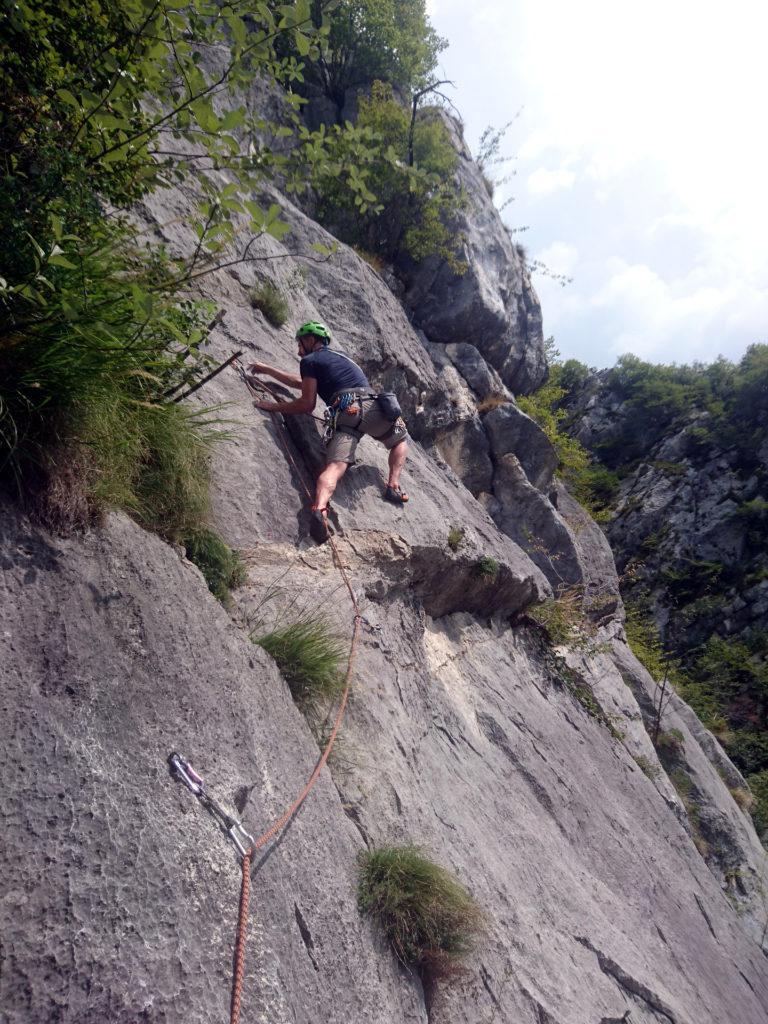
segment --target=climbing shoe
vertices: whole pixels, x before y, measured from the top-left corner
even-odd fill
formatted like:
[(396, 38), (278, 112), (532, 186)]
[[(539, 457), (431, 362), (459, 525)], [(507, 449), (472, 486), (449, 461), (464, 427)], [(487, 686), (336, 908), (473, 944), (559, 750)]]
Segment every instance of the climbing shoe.
[(324, 513), (328, 510), (312, 509), (310, 517), (310, 534), (313, 540), (319, 545), (325, 543), (329, 538), (330, 534), (330, 530), (327, 523), (326, 515)]
[(389, 502), (400, 505), (405, 504), (409, 499), (408, 495), (398, 486), (387, 485), (384, 495), (384, 499)]

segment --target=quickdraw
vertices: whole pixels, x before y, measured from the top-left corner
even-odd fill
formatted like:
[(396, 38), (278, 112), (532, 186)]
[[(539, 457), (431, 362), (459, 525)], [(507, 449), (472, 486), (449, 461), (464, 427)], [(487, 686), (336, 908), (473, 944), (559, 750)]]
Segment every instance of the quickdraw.
[(206, 792), (204, 781), (191, 765), (176, 752), (172, 752), (168, 758), (168, 763), (173, 775), (193, 793), (212, 816), (222, 830), (231, 839), (242, 859), (253, 848), (254, 838), (236, 817), (227, 811)]

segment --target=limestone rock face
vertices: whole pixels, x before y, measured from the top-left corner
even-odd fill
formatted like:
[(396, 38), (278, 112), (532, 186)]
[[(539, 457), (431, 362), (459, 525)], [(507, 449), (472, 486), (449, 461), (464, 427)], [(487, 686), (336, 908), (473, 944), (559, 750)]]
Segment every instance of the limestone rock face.
[(487, 413), (483, 418), (483, 424), (489, 436), (492, 451), (497, 458), (510, 453), (516, 456), (533, 486), (544, 493), (549, 489), (558, 461), (557, 455), (551, 443), (537, 423), (524, 413), (514, 403), (507, 403)]
[(407, 284), (404, 299), (416, 322), (433, 342), (444, 344), (468, 344), (477, 348), (513, 392), (528, 393), (543, 383), (546, 376), (541, 310), (528, 273), (487, 191), (481, 172), (464, 142), (460, 126), (455, 119), (441, 112), (459, 157), (458, 178), (469, 198), (467, 208), (459, 215), (455, 227), (462, 237), (461, 257), (466, 264), (466, 271), (459, 275), (437, 257), (430, 257), (417, 266), (404, 265), (401, 270)]
[[(716, 743), (680, 704), (674, 706), (710, 852), (695, 844), (694, 816), (678, 797), (663, 766), (652, 780), (639, 765), (656, 764), (645, 721), (654, 686), (624, 645), (612, 558), (596, 527), (552, 479), (546, 452), (523, 469), (521, 455), (460, 442), (479, 422), (471, 386), (449, 356), (435, 358), (378, 275), (345, 246), (331, 261), (313, 262), (311, 244), (329, 235), (274, 192), (294, 230), (289, 247), (264, 237), (253, 251), (271, 260), (201, 278), (201, 288), (226, 314), (211, 340), (213, 356), (232, 352), (295, 371), (294, 325), (310, 318), (328, 322), (337, 346), (362, 364), (375, 387), (397, 389), (414, 433), (403, 482), (412, 499), (402, 508), (381, 501), (387, 453), (369, 438), (334, 495), (331, 518), (340, 562), (348, 574), (362, 614), (351, 701), (339, 748), (301, 812), (255, 865), (242, 1020), (287, 1024), (608, 1024), (764, 1024), (768, 993), (757, 841), (712, 763), (730, 771)], [(214, 454), (214, 526), (243, 556), (249, 574), (228, 615), (208, 592), (199, 572), (172, 548), (118, 514), (86, 536), (59, 539), (29, 525), (12, 506), (0, 507), (0, 669), (4, 731), (0, 778), (4, 841), (0, 992), (4, 1024), (170, 1024), (227, 1019), (240, 872), (233, 846), (193, 796), (170, 777), (165, 759), (177, 749), (202, 773), (212, 793), (258, 835), (293, 801), (317, 762), (318, 746), (275, 665), (249, 638), (320, 610), (342, 638), (351, 635), (352, 608), (332, 551), (308, 540), (307, 496), (322, 460), (316, 420), (306, 415), (281, 419), (257, 410), (235, 372), (224, 372), (196, 397), (226, 406), (234, 439)], [(488, 917), (488, 927), (464, 974), (427, 993), (356, 907), (357, 853), (387, 843), (418, 843), (469, 887)], [(587, 643), (573, 651), (555, 647), (525, 615), (564, 581), (583, 587), (594, 609)], [(140, 210), (147, 229), (173, 249), (187, 238), (186, 196), (171, 189)], [(249, 303), (256, 270), (289, 290), (292, 321), (276, 330)], [(474, 450), (488, 458), (474, 481), (480, 500), (463, 484)]]

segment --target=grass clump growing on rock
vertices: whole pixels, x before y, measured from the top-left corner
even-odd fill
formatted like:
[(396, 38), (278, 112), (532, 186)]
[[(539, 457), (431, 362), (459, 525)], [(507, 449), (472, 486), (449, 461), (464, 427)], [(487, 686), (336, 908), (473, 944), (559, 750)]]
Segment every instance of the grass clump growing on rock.
[(645, 755), (637, 755), (634, 759), (641, 771), (652, 781), (659, 777), (662, 768)]
[(490, 556), (483, 556), (474, 564), (474, 569), (475, 575), (482, 579), (489, 580), (495, 579), (499, 571), (499, 562)]
[(278, 328), (284, 325), (287, 321), (290, 313), (289, 304), (283, 292), (273, 283), (269, 281), (263, 281), (251, 290), (250, 297), (252, 305), (260, 310), (272, 326)]
[(302, 620), (251, 639), (274, 659), (289, 686), (294, 700), (304, 711), (313, 711), (323, 701), (333, 700), (340, 696), (343, 689), (342, 667), (347, 653), (346, 645), (332, 630), (326, 619), (319, 615), (312, 615)]
[(454, 553), (458, 551), (464, 540), (465, 532), (462, 527), (453, 526), (449, 530), (447, 541), (448, 546)]
[(187, 556), (201, 571), (211, 592), (225, 605), (230, 602), (230, 591), (243, 584), (246, 579), (245, 565), (239, 555), (234, 551), (213, 530), (205, 529), (197, 532), (184, 540)]
[(484, 930), (485, 918), (470, 893), (447, 871), (430, 860), (414, 845), (386, 847), (362, 853), (360, 858), (361, 870), (358, 888), (358, 903), (360, 910), (376, 919), (386, 934), (398, 959), (405, 965), (417, 969), (425, 981), (433, 982), (456, 973)]

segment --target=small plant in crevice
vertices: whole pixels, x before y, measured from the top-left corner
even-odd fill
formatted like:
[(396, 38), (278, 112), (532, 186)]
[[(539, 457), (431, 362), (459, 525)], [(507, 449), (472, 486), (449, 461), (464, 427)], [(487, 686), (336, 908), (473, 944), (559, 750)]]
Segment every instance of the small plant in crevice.
[(425, 983), (431, 984), (459, 973), (486, 927), (485, 916), (469, 892), (446, 870), (427, 858), (417, 846), (408, 845), (386, 847), (365, 851), (360, 856), (360, 876), (358, 886), (358, 906), (362, 912), (374, 918), (382, 928), (400, 962), (418, 971)]
[(682, 755), (685, 749), (684, 736), (681, 730), (677, 728), (673, 728), (659, 732), (656, 737), (654, 745), (661, 758), (670, 762), (677, 761)]
[(710, 844), (703, 835), (701, 829), (701, 818), (699, 808), (696, 801), (697, 793), (692, 779), (681, 766), (668, 772), (668, 776), (680, 799), (685, 809), (690, 827), (692, 841), (703, 858), (707, 860), (711, 852)]
[(752, 815), (757, 808), (757, 800), (749, 789), (741, 787), (728, 787), (731, 795), (734, 801), (743, 812), (748, 815)]
[(243, 584), (247, 577), (246, 569), (241, 557), (226, 544), (219, 535), (209, 529), (202, 529), (183, 540), (187, 558), (200, 569), (211, 592), (225, 605), (229, 604), (231, 599), (230, 592)]
[(555, 682), (561, 685), (579, 702), (586, 712), (600, 724), (607, 728), (613, 739), (623, 743), (626, 734), (618, 728), (618, 724), (621, 720), (620, 716), (615, 715), (605, 711), (597, 699), (590, 685), (585, 681), (566, 663), (565, 659), (551, 652), (551, 665)]
[(454, 526), (449, 529), (447, 541), (448, 546), (454, 553), (458, 551), (464, 541), (465, 535), (465, 531), (463, 527)]
[(645, 755), (638, 755), (633, 758), (643, 773), (652, 781), (656, 780), (660, 775), (662, 770), (660, 765), (654, 762)]
[(486, 580), (491, 580), (495, 579), (499, 572), (499, 564), (497, 560), (488, 556), (483, 556), (475, 562), (473, 569), (475, 575), (479, 578)]
[(278, 328), (283, 326), (288, 320), (290, 313), (290, 309), (288, 301), (281, 289), (271, 281), (265, 280), (250, 290), (251, 304), (262, 312), (272, 326)]
[(251, 635), (253, 642), (264, 649), (275, 660), (291, 691), (293, 698), (302, 710), (308, 713), (316, 713), (318, 708), (323, 702), (332, 701), (340, 696), (344, 689), (342, 669), (347, 653), (347, 646), (322, 615), (310, 615), (301, 620), (259, 636)]
[(510, 404), (510, 399), (504, 395), (496, 394), (490, 394), (478, 402), (476, 409), (477, 413), (481, 415), (507, 404)]

